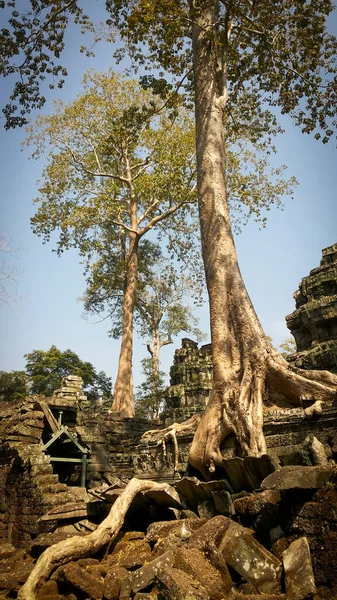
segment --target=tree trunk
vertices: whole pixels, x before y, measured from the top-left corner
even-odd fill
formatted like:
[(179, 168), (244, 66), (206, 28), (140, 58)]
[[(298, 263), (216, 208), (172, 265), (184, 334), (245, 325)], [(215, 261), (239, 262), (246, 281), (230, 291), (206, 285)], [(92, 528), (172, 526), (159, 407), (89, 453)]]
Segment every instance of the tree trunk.
[(112, 409), (117, 412), (123, 417), (133, 417), (135, 413), (133, 395), (132, 361), (133, 351), (133, 323), (138, 271), (138, 238), (137, 234), (130, 233), (130, 244), (127, 268), (126, 281), (123, 303), (122, 335), (117, 375), (114, 390)]
[(151, 356), (151, 393), (153, 401), (152, 408), (152, 419), (157, 419), (159, 415), (159, 392), (160, 370), (160, 353), (161, 345), (159, 331), (159, 324), (155, 319), (152, 323), (151, 336), (151, 342), (147, 344), (147, 348)]
[(286, 362), (274, 349), (264, 334), (247, 292), (239, 269), (228, 210), (226, 192), (224, 126), (223, 114), (226, 102), (226, 58), (222, 48), (219, 58), (216, 34), (219, 1), (200, 2), (193, 18), (192, 42), (194, 67), (198, 196), (203, 258), (209, 297), (213, 368), (213, 387), (210, 399), (194, 438), (190, 453), (190, 462), (207, 477), (217, 466), (221, 467), (222, 461), (220, 447), (223, 440), (230, 434), (234, 434), (244, 454), (258, 456), (266, 452), (266, 445), (263, 433), (263, 397), (266, 381), (269, 386), (288, 396), (291, 401), (298, 403), (303, 395), (311, 395), (318, 399), (335, 396), (337, 387), (337, 378), (327, 373), (319, 374), (320, 382), (313, 382), (314, 375), (290, 368)]

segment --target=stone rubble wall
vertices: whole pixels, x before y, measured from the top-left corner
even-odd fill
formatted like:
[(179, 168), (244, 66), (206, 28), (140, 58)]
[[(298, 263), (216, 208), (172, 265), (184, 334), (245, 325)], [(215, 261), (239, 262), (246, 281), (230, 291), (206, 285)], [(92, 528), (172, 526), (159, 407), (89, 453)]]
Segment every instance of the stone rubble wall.
[(39, 408), (39, 399), (28, 399), (24, 402), (14, 403), (1, 403), (0, 412), (0, 539), (8, 541), (17, 547), (24, 546), (39, 533), (48, 530), (48, 526), (39, 522), (40, 517), (53, 507), (60, 506), (83, 494), (86, 490), (79, 488), (70, 488), (66, 485), (60, 483), (57, 475), (53, 474), (53, 468), (48, 455), (43, 452), (41, 443), (43, 431), (46, 426), (44, 414)]

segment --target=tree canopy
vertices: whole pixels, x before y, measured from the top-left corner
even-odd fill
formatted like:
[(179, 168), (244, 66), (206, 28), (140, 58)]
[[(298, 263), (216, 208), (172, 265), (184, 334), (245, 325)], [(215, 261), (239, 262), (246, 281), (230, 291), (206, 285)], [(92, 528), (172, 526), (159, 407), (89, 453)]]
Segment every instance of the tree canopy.
[(111, 379), (107, 377), (103, 371), (97, 373), (94, 367), (90, 362), (82, 361), (77, 354), (69, 349), (62, 351), (57, 348), (53, 345), (48, 351), (38, 350), (34, 350), (26, 355), (26, 375), (29, 379), (29, 388), (31, 394), (42, 394), (46, 396), (51, 396), (55, 390), (61, 388), (62, 378), (69, 375), (75, 375), (83, 378), (83, 389), (89, 400), (95, 400), (102, 397), (107, 399), (111, 397)]
[(28, 379), (27, 375), (25, 371), (14, 371), (10, 372), (0, 371), (0, 401), (5, 401), (10, 402), (19, 400), (23, 400), (29, 393), (28, 386)]

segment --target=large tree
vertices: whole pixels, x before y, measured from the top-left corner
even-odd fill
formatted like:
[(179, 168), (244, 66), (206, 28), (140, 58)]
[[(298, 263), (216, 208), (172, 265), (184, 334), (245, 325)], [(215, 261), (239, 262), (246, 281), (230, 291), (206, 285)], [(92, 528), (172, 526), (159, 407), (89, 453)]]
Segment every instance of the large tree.
[(213, 363), (213, 387), (210, 399), (194, 438), (190, 454), (191, 463), (206, 475), (222, 464), (220, 445), (226, 436), (234, 433), (244, 453), (259, 456), (267, 450), (263, 432), (263, 399), (265, 387), (283, 394), (292, 402), (299, 404), (303, 396), (323, 400), (336, 396), (337, 378), (329, 373), (304, 372), (290, 367), (275, 350), (263, 331), (243, 282), (238, 264), (229, 215), (227, 197), (225, 141), (230, 134), (231, 120), (235, 114), (239, 127), (254, 130), (259, 138), (258, 118), (267, 105), (276, 106), (284, 113), (290, 114), (305, 133), (316, 130), (316, 138), (321, 135), (317, 128), (323, 131), (323, 141), (327, 141), (335, 124), (336, 92), (336, 39), (327, 33), (326, 20), (332, 9), (332, 3), (325, 0), (289, 2), (285, 0), (262, 2), (251, 0), (234, 1), (230, 0), (176, 0), (172, 2), (111, 0), (107, 2), (115, 24), (135, 60), (149, 61), (152, 67), (159, 66), (172, 75), (181, 77), (189, 72), (194, 92), (196, 131), (197, 179), (202, 248), (209, 297)]
[[(271, 107), (291, 116), (304, 133), (312, 133), (326, 143), (332, 135), (336, 124), (336, 69), (337, 41), (327, 30), (327, 19), (334, 7), (330, 0), (261, 1), (257, 0), (173, 0), (164, 4), (161, 0), (106, 0), (106, 6), (111, 18), (107, 23), (114, 24), (134, 60), (151, 69), (155, 76), (145, 77), (143, 82), (163, 94), (167, 86), (172, 90), (174, 79), (185, 89), (187, 100), (194, 96), (196, 129), (197, 181), (202, 247), (209, 297), (214, 370), (212, 395), (197, 432), (191, 450), (191, 462), (206, 474), (222, 463), (220, 445), (227, 435), (234, 432), (244, 452), (258, 456), (266, 450), (262, 431), (263, 417), (262, 405), (265, 386), (283, 393), (291, 402), (298, 403), (304, 395), (321, 400), (336, 397), (337, 378), (328, 373), (304, 372), (290, 367), (271, 345), (263, 332), (244, 285), (238, 265), (228, 210), (225, 145), (233, 131), (249, 135), (259, 141), (266, 132), (265, 123), (276, 124), (266, 107)], [(51, 12), (45, 15), (45, 1), (32, 4), (33, 13), (41, 9), (33, 25), (43, 38), (53, 19)], [(78, 1), (67, 3), (60, 0), (51, 4), (59, 10), (66, 22), (68, 7), (81, 13)], [(9, 33), (7, 38), (21, 40), (23, 50), (28, 28), (25, 24), (21, 36), (14, 35), (19, 26), (14, 22), (14, 34)], [(37, 53), (35, 65), (38, 71), (41, 58)], [(156, 78), (157, 66), (163, 72)]]
[(36, 157), (49, 145), (49, 158), (40, 189), (39, 208), (32, 220), (34, 231), (48, 240), (52, 230), (59, 230), (58, 252), (74, 245), (83, 257), (91, 280), (99, 273), (98, 267), (107, 250), (109, 257), (107, 267), (113, 263), (113, 271), (103, 273), (110, 281), (111, 290), (122, 295), (121, 345), (112, 408), (124, 417), (133, 417), (134, 411), (132, 376), (133, 323), (141, 253), (143, 257), (143, 275), (146, 270), (144, 262), (151, 263), (155, 254), (155, 244), (146, 243), (146, 237), (155, 231), (160, 241), (176, 248), (184, 242), (183, 253), (188, 254), (189, 240), (196, 223), (196, 196), (194, 134), (193, 123), (185, 109), (176, 114), (166, 110), (157, 115), (156, 100), (151, 92), (143, 90), (136, 81), (124, 79), (111, 71), (106, 74), (90, 72), (86, 77), (83, 93), (70, 105), (58, 104), (52, 116), (39, 116), (28, 141), (34, 144)]

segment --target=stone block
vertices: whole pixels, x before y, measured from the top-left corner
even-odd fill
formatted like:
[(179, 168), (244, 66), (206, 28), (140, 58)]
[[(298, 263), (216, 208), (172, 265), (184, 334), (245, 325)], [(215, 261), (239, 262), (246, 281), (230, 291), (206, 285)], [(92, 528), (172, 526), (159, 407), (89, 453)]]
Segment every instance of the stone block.
[(217, 513), (225, 516), (230, 517), (235, 514), (235, 510), (233, 502), (231, 496), (229, 492), (225, 490), (212, 491), (212, 495), (215, 507)]
[(224, 583), (225, 589), (230, 590), (233, 584), (231, 576), (228, 569), (227, 564), (221, 552), (217, 548), (214, 544), (209, 544), (207, 548), (206, 553), (208, 559), (214, 568), (221, 573)]
[(207, 521), (206, 519), (192, 518), (187, 518), (185, 519), (181, 519), (177, 521), (160, 521), (152, 523), (148, 528), (146, 538), (149, 542), (156, 543), (170, 539), (174, 540), (174, 538), (181, 541), (185, 541), (189, 539), (192, 533), (204, 525)]
[(26, 582), (33, 568), (33, 563), (29, 560), (22, 561), (16, 561), (10, 562), (7, 566), (6, 572), (0, 574), (0, 590), (5, 590), (18, 591), (22, 585)]
[(13, 545), (9, 543), (3, 542), (0, 546), (0, 560), (3, 560), (8, 558), (12, 556), (16, 553), (16, 549)]
[(47, 581), (47, 582), (43, 584), (41, 588), (38, 591), (36, 595), (36, 600), (59, 600), (59, 595), (57, 583), (56, 581)]
[(280, 589), (282, 569), (282, 565), (280, 561), (263, 547), (258, 541), (242, 528), (238, 529), (237, 524), (232, 524), (228, 529), (220, 544), (219, 549), (222, 552), (227, 564), (237, 571), (245, 581), (252, 584), (261, 593), (278, 593)]
[(134, 596), (133, 600), (160, 600), (158, 594), (156, 590), (152, 590), (151, 592), (147, 593), (138, 593)]
[(289, 548), (283, 553), (283, 562), (285, 574), (286, 593), (289, 600), (302, 600), (315, 594), (316, 589), (311, 560), (309, 545), (306, 537), (303, 537), (290, 544)]
[(161, 592), (165, 599), (166, 600), (211, 600), (209, 595), (203, 586), (197, 581), (185, 573), (177, 569), (168, 567), (161, 568), (156, 577)]
[(248, 495), (241, 498), (235, 499), (234, 504), (235, 511), (242, 515), (248, 515), (255, 516), (260, 514), (267, 508), (276, 504), (280, 502), (281, 498), (280, 492), (277, 490), (265, 490), (265, 491), (258, 493)]
[(230, 581), (208, 561), (206, 559), (202, 552), (201, 552), (195, 548), (181, 548), (176, 553), (174, 567), (183, 571), (201, 583), (209, 595), (212, 600), (222, 600), (229, 591), (232, 586), (232, 582)]
[(84, 535), (78, 532), (74, 532), (56, 531), (51, 533), (41, 534), (33, 541), (31, 546), (30, 551), (32, 557), (37, 558), (48, 548), (57, 543), (62, 542), (67, 539), (76, 535)]
[(104, 580), (104, 588), (103, 595), (106, 600), (118, 600), (120, 597), (120, 591), (123, 583), (127, 578), (129, 574), (127, 570), (120, 566), (113, 566), (108, 569), (106, 576)]
[(328, 460), (326, 452), (323, 444), (313, 435), (309, 435), (304, 441), (303, 446), (308, 448), (312, 457), (312, 461), (314, 465), (321, 465), (323, 466), (328, 464)]
[(170, 550), (169, 550), (157, 558), (145, 564), (139, 569), (128, 576), (128, 578), (124, 580), (121, 587), (119, 599), (122, 600), (128, 600), (130, 593), (134, 594), (148, 587), (154, 580), (160, 569), (164, 567), (172, 567), (174, 563), (174, 553)]
[(279, 516), (279, 504), (281, 500), (281, 493), (277, 490), (267, 490), (260, 492), (251, 494), (234, 500), (234, 507), (236, 512), (240, 517), (240, 522), (246, 526), (253, 527), (255, 530), (260, 529), (270, 529), (278, 524)]
[(289, 546), (289, 543), (285, 537), (281, 537), (280, 539), (276, 540), (272, 543), (271, 544), (271, 551), (273, 555), (281, 561), (282, 561), (282, 557), (285, 550), (286, 551)]
[(122, 541), (118, 542), (108, 558), (109, 565), (118, 565), (127, 569), (133, 569), (142, 566), (143, 564), (151, 559), (151, 548), (149, 542), (144, 539), (136, 539), (138, 540)]
[(170, 489), (158, 491), (154, 490), (145, 492), (142, 492), (143, 495), (153, 501), (160, 506), (167, 507), (171, 507), (181, 509), (182, 507), (178, 493), (173, 489), (169, 490)]
[(219, 515), (209, 520), (201, 527), (196, 530), (191, 536), (189, 540), (188, 546), (191, 548), (197, 548), (201, 550), (205, 549), (210, 543), (216, 545), (217, 543), (223, 536), (232, 522), (229, 518), (222, 515)]
[(71, 562), (58, 569), (58, 579), (69, 584), (81, 592), (87, 597), (93, 600), (102, 600), (104, 587), (103, 585), (103, 581), (94, 577), (85, 570), (81, 568), (76, 562)]
[(285, 490), (298, 489), (318, 489), (324, 485), (337, 471), (336, 467), (330, 467), (314, 466), (310, 467), (302, 466), (286, 466), (271, 474), (262, 481), (261, 488), (264, 489)]
[(244, 489), (245, 490), (252, 491), (260, 487), (261, 482), (271, 473), (276, 469), (271, 459), (267, 454), (260, 457), (230, 458), (223, 461), (227, 474), (234, 492), (238, 492)]
[(224, 479), (220, 480), (205, 482), (200, 481), (195, 477), (185, 477), (175, 483), (182, 500), (186, 504), (185, 508), (189, 508), (196, 512), (199, 503), (205, 500), (212, 500), (212, 492), (222, 490), (233, 491), (228, 481)]
[(197, 510), (200, 518), (203, 518), (210, 519), (217, 515), (214, 502), (211, 500), (204, 500), (198, 504)]

